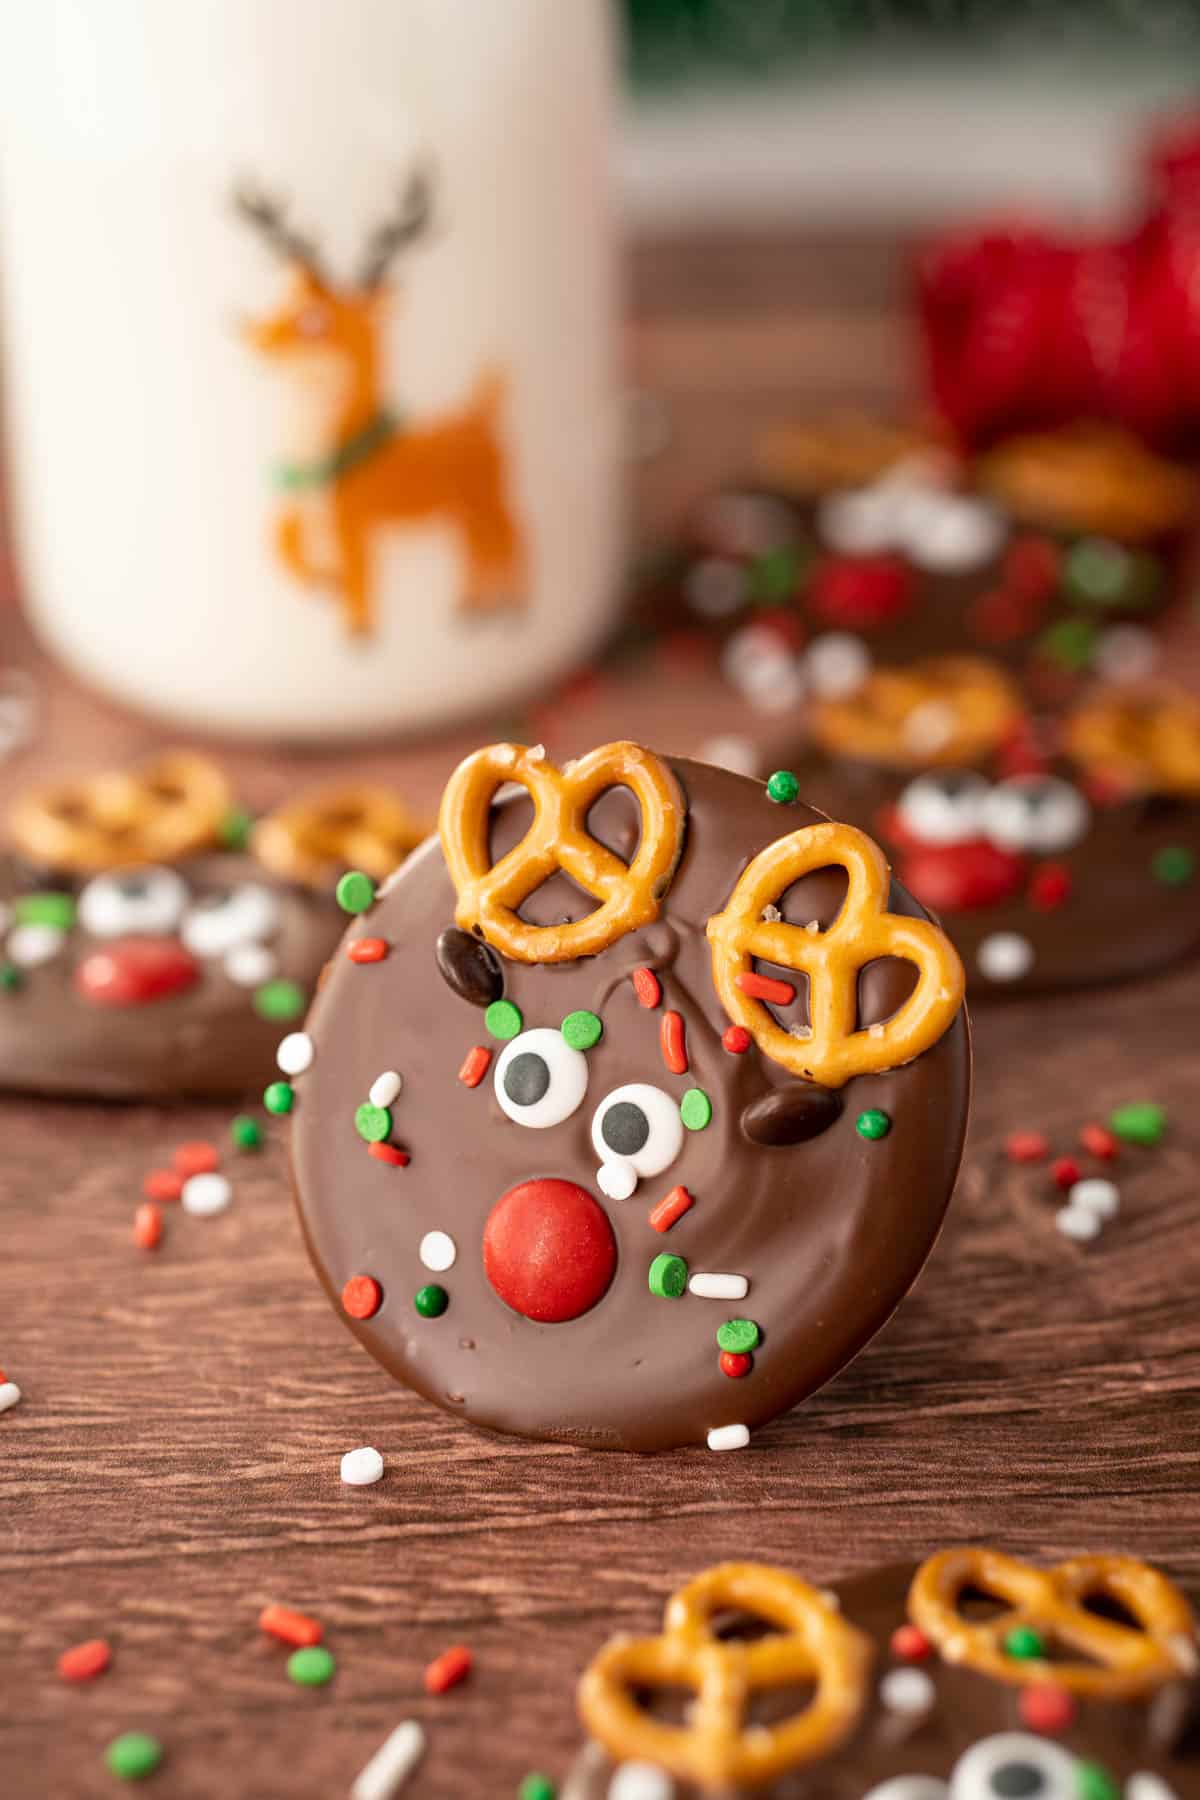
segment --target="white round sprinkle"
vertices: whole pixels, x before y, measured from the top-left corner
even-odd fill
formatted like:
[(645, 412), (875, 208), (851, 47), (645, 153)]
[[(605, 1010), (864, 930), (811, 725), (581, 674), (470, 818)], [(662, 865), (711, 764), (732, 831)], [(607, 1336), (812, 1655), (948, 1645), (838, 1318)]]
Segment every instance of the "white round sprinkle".
[(1058, 1230), (1065, 1236), (1077, 1242), (1086, 1242), (1095, 1239), (1102, 1229), (1102, 1219), (1097, 1213), (1087, 1208), (1068, 1205), (1057, 1212), (1055, 1220)]
[(9, 934), (6, 945), (6, 955), (11, 962), (22, 967), (34, 967), (53, 959), (61, 950), (66, 939), (66, 932), (57, 926), (42, 922), (30, 922), (18, 926)]
[(256, 987), (273, 977), (277, 968), (277, 959), (274, 953), (264, 945), (252, 942), (236, 946), (225, 954), (223, 965), (229, 979), (239, 986)]
[(636, 1189), (638, 1178), (632, 1163), (624, 1160), (614, 1160), (603, 1163), (597, 1173), (597, 1183), (603, 1193), (610, 1199), (619, 1200), (629, 1199)]
[(902, 517), (902, 495), (887, 486), (831, 494), (819, 503), (817, 518), (818, 531), (830, 548), (845, 554), (866, 554), (888, 550), (896, 545)]
[(373, 1484), (383, 1478), (384, 1464), (382, 1456), (375, 1448), (363, 1446), (343, 1455), (340, 1466), (341, 1479), (344, 1484), (357, 1486)]
[(698, 752), (699, 759), (732, 772), (752, 776), (759, 771), (759, 759), (757, 751), (751, 740), (733, 734), (707, 739), (701, 746)]
[(904, 544), (913, 560), (926, 569), (948, 574), (966, 572), (987, 562), (997, 554), (1005, 533), (1004, 524), (995, 510), (985, 503), (961, 495), (928, 493), (914, 496), (901, 521)]
[(892, 1778), (873, 1788), (864, 1796), (864, 1800), (947, 1800), (950, 1790), (946, 1783), (936, 1778), (919, 1775), (904, 1775)]
[(694, 612), (706, 618), (723, 618), (735, 612), (746, 602), (748, 578), (743, 564), (712, 556), (699, 562), (689, 570), (684, 582), (684, 592), (687, 603)]
[(447, 1270), (453, 1266), (457, 1257), (457, 1247), (453, 1238), (444, 1231), (434, 1230), (424, 1234), (419, 1247), (419, 1254), (422, 1264), (430, 1270), (439, 1272)]
[(1126, 1800), (1177, 1800), (1176, 1792), (1155, 1774), (1142, 1771), (1134, 1774), (1126, 1783), (1125, 1792)]
[(629, 1762), (619, 1767), (610, 1780), (607, 1790), (607, 1800), (672, 1800), (675, 1792), (674, 1783), (664, 1770), (643, 1762)]
[(822, 698), (835, 699), (844, 697), (860, 688), (870, 672), (872, 659), (870, 652), (862, 640), (849, 633), (829, 632), (815, 637), (808, 647), (804, 661), (805, 671), (813, 691)]
[(910, 1717), (918, 1716), (931, 1710), (936, 1701), (936, 1690), (932, 1679), (925, 1671), (915, 1668), (898, 1668), (890, 1671), (881, 1679), (878, 1696), (886, 1711)]
[(183, 1208), (191, 1215), (201, 1217), (213, 1216), (225, 1210), (232, 1200), (232, 1186), (226, 1177), (216, 1172), (205, 1172), (190, 1177), (183, 1185), (181, 1199)]
[(742, 1275), (729, 1273), (701, 1273), (691, 1275), (688, 1285), (691, 1293), (699, 1297), (726, 1300), (740, 1300), (746, 1296), (749, 1286), (748, 1278)]
[(750, 1441), (750, 1432), (748, 1426), (738, 1423), (712, 1429), (707, 1433), (707, 1444), (710, 1450), (719, 1452), (744, 1448)]
[(371, 1104), (383, 1108), (390, 1107), (400, 1094), (403, 1083), (401, 1075), (395, 1069), (381, 1073), (370, 1086), (368, 1097)]
[(406, 1720), (396, 1727), (357, 1776), (351, 1789), (351, 1800), (390, 1800), (401, 1791), (424, 1755), (427, 1741), (425, 1732), (416, 1720)]
[(1077, 1182), (1070, 1188), (1067, 1198), (1070, 1206), (1083, 1208), (1102, 1218), (1111, 1218), (1118, 1212), (1120, 1203), (1119, 1190), (1115, 1183), (1103, 1178), (1089, 1178)]
[(303, 1073), (311, 1066), (315, 1053), (315, 1046), (310, 1036), (303, 1032), (294, 1032), (286, 1036), (279, 1044), (276, 1055), (277, 1067), (286, 1074), (295, 1075)]
[(1123, 624), (1111, 627), (1100, 634), (1093, 653), (1093, 667), (1098, 674), (1112, 681), (1138, 681), (1152, 674), (1159, 661), (1160, 653), (1158, 640), (1146, 627), (1133, 624)]
[(21, 1390), (16, 1383), (9, 1381), (0, 1385), (0, 1413), (8, 1410), (17, 1404), (22, 1398)]
[(1019, 979), (1032, 968), (1035, 958), (1034, 948), (1027, 938), (1017, 932), (997, 932), (988, 935), (980, 942), (977, 952), (977, 963), (981, 974), (991, 981), (1006, 982)]

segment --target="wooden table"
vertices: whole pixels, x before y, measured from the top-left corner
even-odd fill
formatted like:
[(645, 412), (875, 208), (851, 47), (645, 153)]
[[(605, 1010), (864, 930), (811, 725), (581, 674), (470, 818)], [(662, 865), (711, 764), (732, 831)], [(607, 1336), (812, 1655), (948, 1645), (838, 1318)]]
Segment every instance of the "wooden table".
[[(828, 1390), (731, 1457), (700, 1450), (647, 1459), (488, 1439), (397, 1390), (354, 1344), (317, 1289), (291, 1217), (280, 1131), (259, 1155), (228, 1155), (235, 1205), (208, 1222), (171, 1212), (165, 1246), (146, 1256), (129, 1239), (142, 1176), (186, 1137), (224, 1138), (231, 1111), (0, 1102), (0, 1363), (25, 1396), (0, 1422), (0, 1792), (8, 1799), (111, 1795), (101, 1750), (117, 1732), (143, 1728), (162, 1738), (170, 1758), (150, 1787), (177, 1800), (338, 1795), (397, 1721), (420, 1717), (431, 1744), (415, 1793), (435, 1797), (510, 1796), (531, 1767), (562, 1776), (578, 1739), (571, 1698), (575, 1672), (610, 1630), (650, 1628), (669, 1588), (710, 1560), (749, 1553), (795, 1565), (822, 1579), (968, 1537), (1045, 1555), (1104, 1545), (1142, 1553), (1199, 1582), (1200, 1124), (1195, 1103), (1200, 966), (1135, 988), (978, 1013), (976, 1118), (951, 1219), (918, 1287), (886, 1330)], [(639, 378), (670, 398), (679, 443), (641, 482), (645, 516), (661, 520), (710, 476), (738, 465), (752, 430), (814, 390), (820, 397), (887, 388), (900, 342), (889, 246), (648, 246), (636, 260), (633, 360)], [(1001, 1147), (1010, 1130), (1035, 1125), (1068, 1150), (1080, 1125), (1130, 1098), (1156, 1098), (1172, 1110), (1163, 1146), (1121, 1152), (1122, 1214), (1085, 1250), (1057, 1233), (1049, 1175), (1008, 1163)], [(25, 651), (44, 685), (45, 729), (35, 752), (0, 771), (0, 801), (39, 767), (136, 752), (162, 734), (81, 692)], [(646, 678), (591, 700), (569, 727), (582, 743), (639, 730), (671, 749), (721, 724), (724, 701), (701, 683), (670, 695)], [(339, 1673), (325, 1690), (298, 1689), (254, 1621), (272, 1599), (319, 1615)], [(356, 758), (429, 803), (462, 738)], [(331, 760), (240, 749), (229, 760), (257, 803)], [(64, 1646), (102, 1634), (115, 1644), (114, 1668), (86, 1690), (59, 1682), (54, 1661)], [(438, 1700), (423, 1695), (422, 1666), (456, 1641), (477, 1657), (469, 1683)], [(366, 1442), (382, 1450), (388, 1470), (379, 1486), (351, 1490), (338, 1480), (341, 1453)]]

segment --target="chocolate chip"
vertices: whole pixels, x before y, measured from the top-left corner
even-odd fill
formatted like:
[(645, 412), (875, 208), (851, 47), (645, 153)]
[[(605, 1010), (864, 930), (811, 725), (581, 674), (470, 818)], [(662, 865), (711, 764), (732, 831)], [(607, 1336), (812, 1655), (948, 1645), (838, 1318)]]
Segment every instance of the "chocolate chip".
[(832, 1125), (842, 1112), (842, 1099), (836, 1091), (811, 1082), (797, 1081), (769, 1091), (749, 1103), (742, 1112), (741, 1123), (743, 1134), (751, 1141), (761, 1146), (782, 1147), (802, 1143), (818, 1136)]
[(448, 927), (439, 935), (436, 946), (436, 961), (442, 977), (453, 992), (471, 1004), (484, 1008), (503, 996), (504, 979), (499, 960), (489, 946), (458, 927)]

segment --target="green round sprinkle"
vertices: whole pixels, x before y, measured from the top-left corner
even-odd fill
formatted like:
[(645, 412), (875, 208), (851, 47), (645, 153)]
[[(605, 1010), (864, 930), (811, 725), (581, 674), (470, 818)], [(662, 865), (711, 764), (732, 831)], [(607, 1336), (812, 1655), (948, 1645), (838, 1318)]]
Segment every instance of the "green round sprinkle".
[(749, 572), (749, 596), (755, 604), (774, 606), (793, 597), (807, 572), (808, 559), (796, 545), (781, 544), (764, 553), (752, 563)]
[(1180, 886), (1190, 884), (1196, 870), (1196, 856), (1191, 850), (1183, 846), (1168, 846), (1158, 851), (1152, 860), (1152, 871), (1156, 879), (1165, 885)]
[(571, 1013), (563, 1020), (561, 1028), (563, 1038), (568, 1045), (576, 1050), (585, 1051), (593, 1047), (599, 1040), (603, 1031), (602, 1020), (592, 1012), (584, 1010), (578, 1010)]
[(70, 930), (75, 923), (76, 905), (73, 897), (65, 893), (51, 891), (18, 896), (12, 903), (13, 915), (18, 922), (24, 924), (32, 923), (49, 925), (61, 930)]
[(890, 1131), (892, 1123), (890, 1116), (880, 1109), (872, 1108), (861, 1112), (856, 1121), (856, 1129), (860, 1136), (869, 1140), (878, 1140), (887, 1136)]
[(287, 1672), (291, 1680), (299, 1685), (312, 1686), (323, 1686), (332, 1679), (336, 1666), (334, 1657), (325, 1646), (315, 1645), (296, 1649), (287, 1660)]
[(260, 1148), (264, 1140), (263, 1128), (251, 1115), (236, 1115), (229, 1127), (231, 1140), (238, 1149), (249, 1151)]
[(429, 1284), (418, 1290), (414, 1297), (414, 1306), (419, 1315), (425, 1318), (437, 1318), (445, 1312), (449, 1304), (449, 1296), (445, 1288), (437, 1284)]
[(1144, 608), (1155, 598), (1162, 579), (1161, 565), (1153, 556), (1133, 551), (1105, 539), (1083, 538), (1070, 547), (1064, 560), (1064, 584), (1071, 599), (1080, 604), (1106, 608), (1119, 606), (1128, 609)]
[(797, 799), (799, 792), (799, 782), (795, 774), (787, 770), (777, 770), (768, 778), (766, 790), (768, 799), (779, 804), (790, 804)]
[(1079, 672), (1087, 667), (1093, 657), (1099, 630), (1091, 620), (1080, 618), (1067, 618), (1058, 622), (1040, 636), (1037, 647), (1043, 657), (1069, 672)]
[(383, 1142), (391, 1131), (392, 1121), (390, 1112), (387, 1108), (376, 1106), (368, 1101), (358, 1106), (355, 1113), (355, 1126), (359, 1135), (368, 1142)]
[(161, 1743), (150, 1735), (140, 1732), (128, 1732), (114, 1739), (105, 1750), (105, 1760), (111, 1773), (122, 1780), (140, 1780), (152, 1774), (162, 1761), (164, 1753)]
[(336, 899), (341, 908), (351, 914), (359, 914), (367, 910), (374, 901), (376, 890), (374, 881), (362, 871), (352, 870), (343, 874), (336, 885)]
[(1004, 1649), (1009, 1656), (1017, 1660), (1028, 1661), (1045, 1659), (1046, 1647), (1043, 1637), (1031, 1626), (1016, 1626), (1004, 1637)]
[(302, 1015), (306, 1005), (305, 991), (295, 982), (284, 979), (274, 979), (263, 984), (254, 991), (253, 998), (254, 1010), (264, 1019), (280, 1022), (290, 1021)]
[(291, 1084), (285, 1081), (277, 1081), (270, 1084), (264, 1092), (263, 1103), (268, 1112), (274, 1114), (287, 1114), (292, 1110), (295, 1096)]
[(684, 1259), (674, 1254), (664, 1252), (657, 1255), (650, 1264), (648, 1272), (648, 1284), (650, 1292), (658, 1297), (671, 1298), (681, 1297), (686, 1290), (688, 1278), (688, 1265)]
[(23, 984), (23, 971), (17, 966), (8, 962), (0, 963), (0, 989), (11, 992), (20, 988)]
[(235, 851), (244, 850), (248, 845), (253, 825), (253, 816), (247, 809), (240, 807), (232, 807), (223, 817), (218, 827), (218, 838), (224, 848)]
[(519, 1008), (512, 1001), (501, 999), (490, 1003), (485, 1012), (485, 1027), (492, 1036), (502, 1040), (509, 1040), (515, 1037), (521, 1032), (523, 1025), (523, 1017)]
[(737, 1354), (743, 1354), (754, 1350), (760, 1341), (761, 1333), (757, 1323), (750, 1319), (734, 1318), (726, 1321), (719, 1327), (716, 1334), (717, 1344), (721, 1350)]
[(702, 1088), (691, 1088), (684, 1094), (680, 1103), (680, 1113), (683, 1124), (689, 1130), (695, 1131), (704, 1129), (710, 1123), (712, 1116), (712, 1102)]
[(1093, 1761), (1081, 1761), (1077, 1764), (1075, 1775), (1077, 1800), (1119, 1800), (1120, 1790), (1113, 1778), (1101, 1764)]
[(557, 1790), (554, 1783), (543, 1773), (535, 1771), (525, 1775), (520, 1784), (518, 1791), (518, 1800), (556, 1800)]
[(1163, 1137), (1167, 1122), (1166, 1108), (1156, 1103), (1146, 1102), (1127, 1103), (1115, 1109), (1110, 1115), (1109, 1124), (1114, 1133), (1124, 1141), (1150, 1147), (1157, 1145)]

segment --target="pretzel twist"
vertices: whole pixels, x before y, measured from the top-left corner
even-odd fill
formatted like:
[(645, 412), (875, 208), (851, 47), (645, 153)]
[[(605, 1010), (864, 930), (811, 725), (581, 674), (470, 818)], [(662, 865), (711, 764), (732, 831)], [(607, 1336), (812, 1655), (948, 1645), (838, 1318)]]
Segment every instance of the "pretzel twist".
[(1195, 512), (1197, 483), (1186, 469), (1157, 455), (1129, 435), (1109, 428), (1083, 426), (1072, 429), (1015, 437), (980, 459), (976, 472), (979, 487), (1001, 501), (1018, 519), (1116, 538), (1126, 543), (1141, 543), (1186, 525)]
[(263, 818), (254, 828), (250, 844), (258, 860), (286, 880), (326, 889), (347, 868), (361, 869), (377, 879), (386, 878), (429, 832), (389, 790), (363, 784), (331, 787), (304, 794)]
[(17, 848), (34, 862), (59, 870), (83, 873), (144, 863), (168, 863), (214, 845), (232, 804), (232, 791), (222, 771), (208, 758), (183, 750), (167, 750), (129, 769), (111, 770), (60, 781), (29, 791), (17, 801), (10, 816), (10, 833)]
[[(727, 1563), (704, 1572), (668, 1601), (662, 1635), (647, 1639), (616, 1638), (600, 1651), (582, 1678), (579, 1690), (580, 1714), (589, 1731), (616, 1761), (646, 1761), (705, 1789), (757, 1787), (830, 1754), (846, 1740), (861, 1718), (869, 1696), (870, 1640), (843, 1619), (831, 1602), (802, 1580), (782, 1570), (751, 1563)], [(748, 1723), (748, 1704), (755, 1691), (812, 1683), (814, 1691), (806, 1707), (771, 1726)], [(684, 1685), (697, 1695), (684, 1723), (677, 1726), (653, 1717), (636, 1703), (636, 1689)], [(749, 1642), (718, 1639), (710, 1629), (713, 1616), (728, 1611), (752, 1614), (778, 1627), (780, 1634)]]
[(1200, 705), (1182, 690), (1164, 689), (1154, 693), (1101, 692), (1081, 706), (1067, 722), (1064, 744), (1069, 754), (1086, 769), (1136, 791), (1200, 795)]
[(899, 767), (971, 764), (1000, 746), (1019, 724), (1022, 714), (1021, 700), (1007, 675), (984, 659), (969, 656), (929, 658), (905, 668), (877, 667), (852, 694), (816, 703), (810, 715), (814, 740), (827, 751)]
[[(655, 919), (682, 852), (686, 811), (683, 792), (668, 766), (636, 743), (618, 742), (596, 749), (563, 772), (545, 760), (543, 753), (509, 744), (496, 744), (470, 755), (451, 776), (442, 799), (439, 828), (445, 861), (458, 894), (456, 921), (463, 930), (480, 931), (489, 944), (515, 962), (552, 963), (598, 954), (625, 934)], [(618, 786), (630, 788), (643, 809), (639, 849), (628, 866), (586, 831), (587, 810), (603, 792)], [(563, 925), (536, 926), (521, 920), (517, 908), (559, 869), (601, 904), (583, 919)], [(534, 804), (534, 821), (522, 840), (493, 866), (489, 849), (489, 810), (499, 788), (510, 781), (525, 787)]]
[[(1146, 1564), (1124, 1555), (1086, 1554), (1045, 1571), (985, 1547), (939, 1551), (919, 1568), (912, 1584), (908, 1604), (911, 1618), (948, 1660), (1014, 1685), (1048, 1681), (1088, 1697), (1117, 1700), (1139, 1697), (1197, 1670), (1196, 1619), (1186, 1599), (1165, 1576)], [(1079, 1661), (1013, 1657), (1004, 1647), (1008, 1636), (1016, 1627), (1031, 1627), (1054, 1649), (1078, 1652)], [(961, 1596), (972, 1588), (1009, 1603), (1009, 1610), (983, 1622), (968, 1620), (960, 1610)], [(1105, 1597), (1117, 1602), (1137, 1621), (1136, 1628), (1088, 1610), (1085, 1601)]]
[[(878, 1073), (906, 1064), (934, 1044), (949, 1028), (962, 1002), (966, 983), (962, 963), (946, 935), (930, 922), (886, 911), (891, 875), (883, 853), (867, 835), (848, 825), (828, 822), (802, 828), (766, 848), (746, 867), (723, 911), (708, 920), (714, 984), (728, 1017), (748, 1030), (761, 1051), (795, 1075), (835, 1089), (857, 1074)], [(761, 916), (800, 876), (838, 865), (847, 870), (847, 892), (833, 925), (818, 931)], [(763, 1003), (744, 992), (738, 979), (751, 974), (755, 958), (804, 973), (808, 978), (809, 1031), (799, 1036), (783, 1028)], [(866, 963), (887, 956), (912, 962), (919, 972), (916, 989), (890, 1019), (865, 1029), (857, 1029), (858, 972)]]

